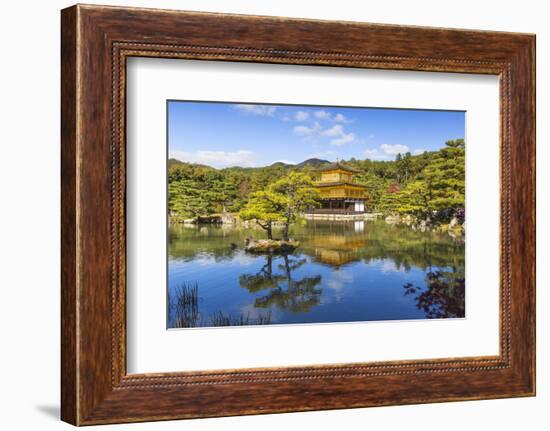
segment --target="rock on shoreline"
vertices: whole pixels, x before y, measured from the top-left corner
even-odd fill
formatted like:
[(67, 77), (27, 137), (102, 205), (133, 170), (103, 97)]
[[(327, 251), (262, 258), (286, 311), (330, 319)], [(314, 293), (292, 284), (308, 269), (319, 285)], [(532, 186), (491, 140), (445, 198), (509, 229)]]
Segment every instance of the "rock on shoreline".
[(293, 252), (296, 248), (300, 246), (300, 242), (290, 239), (289, 241), (279, 240), (272, 240), (266, 239), (256, 240), (252, 238), (247, 238), (245, 241), (245, 251), (252, 253), (288, 253)]

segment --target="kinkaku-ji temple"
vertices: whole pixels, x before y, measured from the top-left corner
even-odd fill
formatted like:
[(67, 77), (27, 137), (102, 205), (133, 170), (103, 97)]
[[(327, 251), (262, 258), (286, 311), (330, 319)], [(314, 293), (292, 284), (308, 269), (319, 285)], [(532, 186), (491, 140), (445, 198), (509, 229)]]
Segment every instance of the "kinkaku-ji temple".
[(355, 215), (364, 214), (366, 211), (366, 205), (368, 200), (367, 187), (354, 182), (353, 178), (353, 174), (361, 172), (338, 161), (319, 168), (315, 171), (317, 179), (315, 186), (319, 191), (320, 195), (321, 206), (308, 212), (315, 214), (328, 214)]

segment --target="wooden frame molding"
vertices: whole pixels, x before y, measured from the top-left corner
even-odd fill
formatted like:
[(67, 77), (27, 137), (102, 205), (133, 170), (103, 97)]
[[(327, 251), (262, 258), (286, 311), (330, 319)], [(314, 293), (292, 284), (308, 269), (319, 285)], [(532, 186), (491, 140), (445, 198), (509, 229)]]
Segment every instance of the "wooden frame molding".
[[(62, 11), (61, 45), (62, 51), (61, 135), (62, 203), (62, 326), (62, 384), (61, 419), (76, 425), (359, 407), (535, 395), (535, 35), (246, 16), (160, 10), (77, 5)], [(442, 358), (432, 360), (343, 364), (319, 366), (127, 375), (126, 369), (125, 166), (125, 141), (126, 59), (131, 56), (409, 70), (491, 74), (500, 76), (501, 136), (501, 200), (500, 355), (493, 357)]]

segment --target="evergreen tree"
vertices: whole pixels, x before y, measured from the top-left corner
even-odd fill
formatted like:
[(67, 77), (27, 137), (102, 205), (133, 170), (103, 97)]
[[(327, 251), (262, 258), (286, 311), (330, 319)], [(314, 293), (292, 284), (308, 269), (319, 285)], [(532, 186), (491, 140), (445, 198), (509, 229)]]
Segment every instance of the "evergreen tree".
[(183, 179), (178, 181), (174, 181), (169, 184), (168, 193), (170, 214), (180, 218), (194, 218), (208, 213), (208, 204), (201, 191), (193, 180), (187, 179)]
[(384, 196), (384, 203), (385, 209), (404, 214), (412, 214), (430, 219), (440, 213), (444, 219), (448, 219), (464, 207), (465, 187), (465, 159), (464, 140), (446, 141), (446, 147), (436, 153), (419, 173), (416, 179), (408, 183), (405, 188), (393, 196)]
[(283, 233), (283, 239), (289, 241), (289, 231), (290, 225), (296, 221), (298, 215), (307, 209), (318, 205), (319, 191), (314, 188), (314, 184), (311, 178), (307, 175), (296, 172), (292, 172), (287, 176), (271, 184), (268, 189), (276, 198), (276, 204), (283, 219), (284, 226)]
[[(311, 180), (311, 167), (279, 164), (258, 168), (236, 167), (217, 169), (202, 165), (185, 163), (169, 159), (169, 200), (170, 216), (179, 219), (215, 214), (225, 211), (234, 212), (244, 211), (246, 217), (253, 213), (268, 215), (262, 220), (270, 222), (279, 221), (284, 223), (284, 237), (288, 238), (290, 225), (296, 221), (297, 215), (315, 204), (317, 196)], [(369, 206), (372, 210), (390, 213), (410, 214), (431, 219), (435, 217), (446, 220), (455, 215), (463, 214), (465, 186), (465, 152), (464, 139), (447, 141), (444, 148), (414, 156), (409, 153), (398, 154), (395, 161), (358, 160), (352, 159), (346, 163), (360, 171), (355, 176), (355, 182), (368, 186)]]
[(283, 222), (283, 239), (289, 241), (289, 231), (290, 225), (296, 221), (298, 215), (306, 209), (317, 205), (318, 192), (313, 186), (313, 182), (310, 177), (304, 174), (296, 172), (291, 172), (290, 174), (270, 184), (264, 191), (260, 191), (253, 193), (251, 198), (247, 204), (240, 213), (240, 217), (245, 220), (255, 219), (258, 224), (267, 231), (268, 238), (272, 240), (272, 224), (277, 221)]
[(284, 220), (279, 203), (279, 197), (275, 195), (272, 191), (267, 190), (263, 191), (254, 192), (247, 204), (239, 213), (240, 218), (244, 220), (255, 220), (258, 225), (265, 230), (266, 230), (268, 239), (273, 239), (273, 222)]

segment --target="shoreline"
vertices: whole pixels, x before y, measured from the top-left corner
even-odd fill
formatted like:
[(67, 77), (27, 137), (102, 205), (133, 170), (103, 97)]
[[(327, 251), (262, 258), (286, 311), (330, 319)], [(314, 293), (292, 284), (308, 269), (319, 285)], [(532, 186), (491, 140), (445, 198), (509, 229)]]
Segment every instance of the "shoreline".
[(311, 220), (316, 221), (316, 220), (323, 221), (355, 221), (372, 220), (376, 220), (383, 217), (382, 213), (373, 213), (351, 214), (330, 214), (308, 213), (304, 213), (301, 217), (307, 220)]
[[(466, 223), (461, 223), (456, 220), (452, 220), (447, 223), (434, 223), (419, 219), (410, 215), (404, 217), (389, 215), (385, 215), (381, 213), (343, 214), (327, 214), (305, 213), (300, 217), (308, 221), (347, 222), (370, 221), (382, 221), (389, 225), (393, 225), (408, 226), (412, 231), (445, 233), (454, 238), (465, 238), (465, 233)], [(213, 225), (222, 226), (242, 226), (247, 227), (253, 224), (253, 221), (243, 221), (233, 214), (224, 214), (181, 220), (169, 218), (168, 225), (205, 226)], [(275, 222), (274, 227), (280, 225)]]

